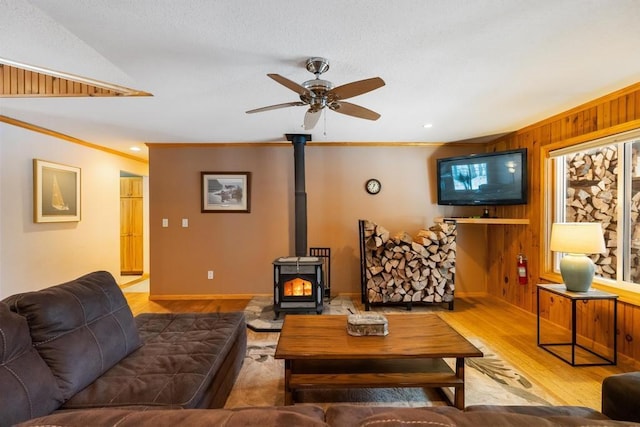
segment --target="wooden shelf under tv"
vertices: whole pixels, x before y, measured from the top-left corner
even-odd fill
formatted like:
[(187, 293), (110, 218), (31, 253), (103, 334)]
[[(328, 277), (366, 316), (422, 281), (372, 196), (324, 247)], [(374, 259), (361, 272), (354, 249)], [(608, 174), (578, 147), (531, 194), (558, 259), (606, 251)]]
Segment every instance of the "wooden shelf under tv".
[(440, 219), (446, 221), (454, 221), (459, 224), (490, 224), (515, 225), (527, 225), (530, 223), (529, 219), (513, 218), (490, 218), (468, 217), (446, 217), (442, 218), (436, 219), (436, 223)]

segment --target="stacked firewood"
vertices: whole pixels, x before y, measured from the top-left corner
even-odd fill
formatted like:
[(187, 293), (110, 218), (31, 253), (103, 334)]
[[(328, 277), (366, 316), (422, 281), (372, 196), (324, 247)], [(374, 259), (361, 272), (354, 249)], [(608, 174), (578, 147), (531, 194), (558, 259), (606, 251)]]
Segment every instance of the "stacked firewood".
[(596, 275), (616, 279), (617, 249), (617, 223), (616, 210), (618, 202), (617, 197), (617, 177), (618, 155), (615, 145), (585, 152), (580, 152), (566, 157), (568, 187), (567, 192), (567, 199), (566, 222), (600, 222), (603, 228), (606, 247), (605, 253), (590, 255), (596, 266)]
[(631, 199), (631, 215), (630, 213), (632, 227), (631, 238), (632, 236), (630, 252), (630, 274), (629, 281), (636, 283), (640, 283), (640, 207), (640, 191), (637, 191)]
[(426, 230), (420, 230), (414, 238), (406, 232), (401, 232), (392, 237), (385, 228), (370, 221), (364, 221), (364, 237), (366, 280), (366, 290), (369, 303), (436, 303), (453, 301), (456, 251), (456, 227), (454, 223), (440, 223)]
[(636, 283), (640, 283), (640, 154), (638, 150), (637, 144), (632, 144), (631, 162), (633, 174), (632, 185), (632, 194), (630, 212), (631, 236), (631, 245), (630, 252), (631, 256), (630, 263), (630, 274), (629, 281)]

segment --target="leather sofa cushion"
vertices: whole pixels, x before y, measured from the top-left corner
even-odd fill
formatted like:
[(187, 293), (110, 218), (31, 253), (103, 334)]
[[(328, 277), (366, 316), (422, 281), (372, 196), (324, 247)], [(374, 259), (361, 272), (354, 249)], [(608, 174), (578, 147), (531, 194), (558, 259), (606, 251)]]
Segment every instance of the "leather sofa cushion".
[(553, 406), (521, 405), (472, 405), (465, 408), (466, 412), (480, 411), (489, 412), (505, 412), (516, 413), (541, 417), (564, 416), (576, 417), (600, 420), (607, 420), (610, 418), (591, 408), (579, 406)]
[[(371, 424), (376, 427), (385, 420), (400, 420), (395, 413), (395, 411), (403, 412), (408, 410), (415, 420), (423, 420), (427, 426), (426, 422), (441, 415), (454, 414), (462, 412), (455, 408), (450, 406), (442, 406), (411, 408), (406, 408), (383, 406), (372, 406), (349, 404), (334, 404), (325, 409), (325, 421), (332, 426), (348, 426), (353, 427), (362, 425), (363, 420), (373, 419), (377, 421)], [(407, 423), (407, 425), (413, 424), (420, 426), (421, 424), (414, 421), (413, 423)], [(433, 424), (437, 427), (441, 424)], [(384, 426), (389, 424), (380, 424)]]
[(19, 294), (10, 297), (5, 300), (12, 310), (27, 319), (34, 346), (52, 371), (66, 400), (91, 383), (123, 358), (140, 346), (141, 342), (132, 313), (123, 294), (111, 274), (105, 271), (99, 271), (88, 274), (69, 282), (38, 291)]
[(4, 303), (0, 304), (0, 427), (8, 426), (35, 417), (47, 414), (58, 408), (62, 403), (62, 395), (51, 371), (33, 347), (26, 319), (10, 311)]
[(65, 411), (22, 423), (18, 427), (52, 426), (135, 427), (215, 426), (236, 427), (278, 427), (282, 426), (325, 427), (329, 426), (324, 422), (324, 414), (322, 408), (310, 405), (295, 405), (297, 406), (204, 410), (199, 409), (185, 410), (162, 410), (154, 409), (143, 411), (136, 411), (116, 409), (100, 409), (77, 411)]
[(370, 407), (346, 404), (336, 404), (327, 408), (325, 415), (325, 420), (330, 426), (341, 427), (370, 426), (381, 427), (392, 427), (426, 425), (472, 427), (481, 426), (556, 427), (567, 426), (628, 426), (631, 424), (610, 420), (590, 408), (575, 407), (552, 407), (497, 406), (469, 407), (464, 412), (452, 407), (441, 406), (414, 408), (382, 407)]
[(71, 409), (133, 405), (164, 406), (179, 408), (199, 408), (212, 381), (237, 340), (243, 340), (244, 347), (237, 357), (244, 358), (246, 345), (246, 326), (243, 312), (222, 313), (146, 313), (136, 317), (143, 346), (117, 364), (94, 382), (65, 403), (64, 408)]

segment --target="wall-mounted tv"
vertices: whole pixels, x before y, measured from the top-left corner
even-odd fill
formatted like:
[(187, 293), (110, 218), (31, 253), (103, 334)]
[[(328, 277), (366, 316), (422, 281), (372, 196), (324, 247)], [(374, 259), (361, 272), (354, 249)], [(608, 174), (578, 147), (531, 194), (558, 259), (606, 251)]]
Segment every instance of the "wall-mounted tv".
[(514, 205), (527, 203), (527, 153), (526, 148), (506, 151), (476, 154), (437, 159), (437, 196), (439, 205)]

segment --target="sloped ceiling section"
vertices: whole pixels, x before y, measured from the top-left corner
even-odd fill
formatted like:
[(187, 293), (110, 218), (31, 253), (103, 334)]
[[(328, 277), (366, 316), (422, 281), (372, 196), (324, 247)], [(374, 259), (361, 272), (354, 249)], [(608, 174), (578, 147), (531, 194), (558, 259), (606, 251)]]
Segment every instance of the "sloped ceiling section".
[(77, 76), (16, 63), (11, 61), (0, 59), (0, 97), (86, 97), (143, 96), (153, 96), (150, 93)]

